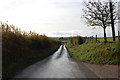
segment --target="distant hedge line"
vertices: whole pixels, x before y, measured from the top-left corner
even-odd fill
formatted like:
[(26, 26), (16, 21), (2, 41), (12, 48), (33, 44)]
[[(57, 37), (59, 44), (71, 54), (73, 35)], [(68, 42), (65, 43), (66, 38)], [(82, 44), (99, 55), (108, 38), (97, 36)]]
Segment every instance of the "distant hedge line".
[(86, 41), (85, 40), (83, 37), (77, 36), (76, 37), (72, 37), (70, 38), (72, 46), (74, 46), (82, 44)]
[(29, 65), (46, 57), (50, 55), (59, 47), (61, 43), (60, 42), (47, 37), (48, 36), (42, 35), (40, 35), (36, 33), (29, 31), (31, 32), (26, 32), (22, 31), (14, 26), (13, 25), (9, 25), (5, 23), (1, 23), (0, 26), (0, 27), (2, 30), (2, 52), (3, 62), (2, 60), (3, 64), (3, 78), (14, 76), (15, 73), (21, 69)]

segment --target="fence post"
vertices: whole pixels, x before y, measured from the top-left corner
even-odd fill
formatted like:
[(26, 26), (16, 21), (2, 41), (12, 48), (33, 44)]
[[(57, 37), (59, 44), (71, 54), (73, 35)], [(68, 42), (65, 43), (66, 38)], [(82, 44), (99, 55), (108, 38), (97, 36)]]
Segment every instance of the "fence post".
[(118, 30), (118, 41), (120, 41), (120, 32)]
[(92, 37), (92, 42), (93, 40), (93, 35)]
[(96, 42), (97, 40), (97, 34), (96, 36)]

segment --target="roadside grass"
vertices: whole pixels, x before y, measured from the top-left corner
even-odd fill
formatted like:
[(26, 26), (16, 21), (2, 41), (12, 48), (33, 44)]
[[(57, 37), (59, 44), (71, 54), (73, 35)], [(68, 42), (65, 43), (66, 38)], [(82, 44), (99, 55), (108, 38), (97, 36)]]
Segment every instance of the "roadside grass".
[(9, 25), (5, 23), (1, 23), (0, 26), (0, 27), (2, 30), (2, 78), (11, 78), (17, 73), (21, 70), (28, 66), (49, 56), (55, 51), (56, 51), (61, 44), (61, 42), (59, 41), (54, 40), (44, 35), (40, 35), (34, 32), (26, 32), (22, 31), (14, 26), (13, 25)]
[(78, 46), (70, 46), (70, 45), (69, 41), (67, 45), (66, 45), (70, 55), (73, 59), (80, 61), (88, 61), (92, 63), (96, 63), (107, 64), (116, 64), (120, 63), (120, 59), (119, 61), (120, 57), (119, 55), (120, 53), (120, 47), (119, 49), (120, 42), (106, 43), (101, 42), (101, 43), (94, 42), (84, 43)]

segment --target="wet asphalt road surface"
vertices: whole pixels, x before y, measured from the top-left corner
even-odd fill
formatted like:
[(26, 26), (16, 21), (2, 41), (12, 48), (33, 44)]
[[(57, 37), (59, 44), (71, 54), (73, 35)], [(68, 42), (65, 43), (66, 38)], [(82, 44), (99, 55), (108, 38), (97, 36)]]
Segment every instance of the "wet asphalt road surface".
[(14, 77), (17, 78), (97, 78), (97, 76), (84, 65), (80, 62), (77, 62), (71, 59), (65, 46), (63, 45), (60, 46), (60, 47), (54, 54), (47, 58), (28, 67), (23, 70)]

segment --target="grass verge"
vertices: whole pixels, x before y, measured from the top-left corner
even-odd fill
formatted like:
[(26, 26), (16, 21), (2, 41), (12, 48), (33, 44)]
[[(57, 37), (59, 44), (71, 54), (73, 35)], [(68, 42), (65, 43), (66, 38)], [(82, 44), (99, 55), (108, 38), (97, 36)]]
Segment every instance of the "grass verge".
[(120, 47), (119, 49), (120, 42), (114, 42), (112, 43), (85, 43), (78, 46), (71, 46), (67, 45), (68, 50), (71, 57), (76, 60), (81, 61), (88, 61), (92, 63), (96, 63), (107, 64), (116, 64), (120, 63), (120, 59), (119, 61), (120, 57), (119, 55), (120, 53)]

